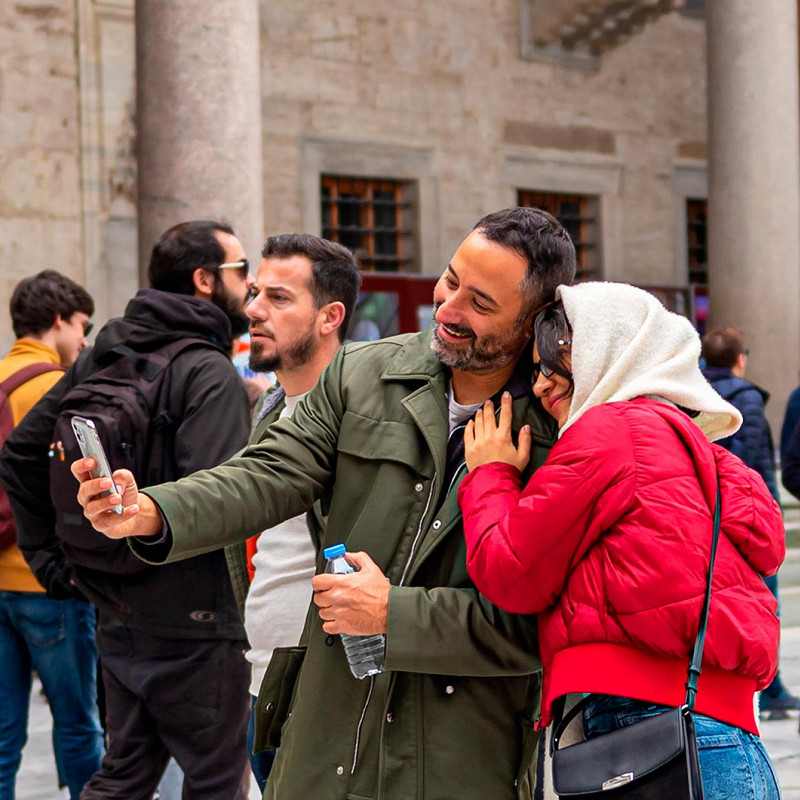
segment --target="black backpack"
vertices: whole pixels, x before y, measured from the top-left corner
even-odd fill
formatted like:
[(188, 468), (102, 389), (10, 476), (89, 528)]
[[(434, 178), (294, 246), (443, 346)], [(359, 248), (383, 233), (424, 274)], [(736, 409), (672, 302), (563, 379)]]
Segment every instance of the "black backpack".
[[(0, 383), (0, 449), (4, 445), (5, 441), (12, 431), (14, 427), (13, 417), (9, 401), (11, 393), (28, 381), (37, 376), (48, 372), (57, 371), (64, 372), (63, 368), (57, 365), (42, 362), (28, 365), (17, 371)], [(16, 532), (10, 502), (4, 487), (0, 483), (0, 550), (7, 549), (16, 543)]]
[(125, 542), (109, 539), (92, 528), (77, 501), (77, 486), (70, 472), (70, 464), (82, 456), (71, 427), (71, 417), (78, 415), (94, 421), (112, 470), (125, 468), (132, 471), (140, 488), (176, 478), (173, 445), (176, 422), (169, 408), (171, 362), (180, 353), (190, 348), (203, 347), (219, 350), (212, 342), (200, 339), (182, 339), (150, 352), (137, 352), (122, 344), (103, 354), (98, 369), (67, 392), (61, 401), (50, 448), (50, 477), (51, 499), (56, 512), (56, 532), (66, 558), (77, 567), (115, 574), (132, 574), (149, 566), (134, 556)]

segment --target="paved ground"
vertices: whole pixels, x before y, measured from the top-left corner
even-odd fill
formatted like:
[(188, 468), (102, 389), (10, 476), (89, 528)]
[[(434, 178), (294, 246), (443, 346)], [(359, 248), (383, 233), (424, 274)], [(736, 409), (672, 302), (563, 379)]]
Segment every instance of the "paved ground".
[[(32, 698), (29, 737), (17, 783), (17, 800), (61, 800), (68, 796), (56, 788), (55, 770), (50, 741), (50, 717), (44, 700), (36, 690)], [(784, 681), (796, 694), (800, 695), (800, 547), (789, 551), (781, 576), (782, 586), (781, 591), (783, 624), (781, 666)], [(777, 768), (785, 800), (800, 800), (800, 734), (797, 727), (800, 722), (798, 712), (793, 712), (789, 720), (762, 723), (762, 738)], [(251, 785), (250, 800), (258, 800), (259, 795), (255, 786)]]
[[(23, 754), (22, 764), (17, 781), (16, 800), (69, 800), (68, 791), (58, 791), (56, 774), (50, 738), (51, 734), (51, 719), (47, 705), (39, 690), (38, 681), (35, 686), (31, 702), (28, 743)], [(167, 779), (166, 794), (162, 791), (162, 799), (167, 800), (180, 800), (179, 782)], [(249, 800), (260, 800), (261, 796), (254, 783), (251, 783)]]

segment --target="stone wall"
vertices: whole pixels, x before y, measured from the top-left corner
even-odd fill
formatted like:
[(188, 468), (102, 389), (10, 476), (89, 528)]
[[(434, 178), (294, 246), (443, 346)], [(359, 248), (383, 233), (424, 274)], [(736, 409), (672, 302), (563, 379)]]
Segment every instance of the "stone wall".
[[(706, 123), (704, 26), (702, 21), (670, 13), (600, 59), (597, 71), (520, 59), (519, 0), (291, 0), (261, 0), (264, 235), (296, 228), (319, 232), (318, 171), (414, 178), (420, 185), (420, 259), (422, 272), (437, 274), (472, 224), (487, 211), (514, 204), (517, 188), (587, 192), (601, 197), (602, 252), (606, 277), (651, 283), (685, 284), (680, 185), (676, 172), (698, 174), (691, 186), (704, 185)], [(10, 343), (6, 312), (11, 287), (21, 276), (50, 265), (86, 282), (98, 300), (97, 322), (119, 311), (136, 286), (132, 0), (16, 0), (0, 4), (0, 321), (0, 344)], [(208, 97), (225, 115), (225, 97)]]
[[(606, 276), (653, 283), (686, 283), (675, 232), (680, 210), (673, 181), (676, 164), (704, 168), (705, 118), (705, 48), (703, 22), (671, 13), (601, 59), (598, 71), (521, 60), (517, 0), (422, 2), (418, 0), (387, 2), (296, 0), (292, 3), (265, 2), (262, 6), (265, 230), (271, 232), (310, 225), (314, 211), (298, 204), (298, 174), (304, 171), (303, 137), (321, 137), (330, 141), (399, 147), (429, 151), (436, 208), (421, 208), (421, 217), (434, 216), (439, 222), (438, 246), (422, 249), (422, 271), (436, 274), (470, 226), (486, 212), (515, 202), (515, 188), (556, 190), (563, 174), (563, 192), (596, 187), (598, 175), (607, 177), (602, 208)], [(538, 178), (548, 185), (529, 185)], [(369, 157), (362, 170), (369, 174)]]
[(12, 339), (8, 314), (8, 301), (14, 286), (20, 278), (46, 268), (57, 269), (79, 281), (84, 280), (82, 252), (77, 73), (74, 0), (21, 0), (0, 3), (0, 340), (4, 353)]

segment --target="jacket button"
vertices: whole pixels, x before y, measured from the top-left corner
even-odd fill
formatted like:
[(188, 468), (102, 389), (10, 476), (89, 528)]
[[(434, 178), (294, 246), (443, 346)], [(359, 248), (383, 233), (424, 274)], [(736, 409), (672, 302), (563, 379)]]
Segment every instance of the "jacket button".
[(421, 483), (417, 483), (415, 486), (415, 491), (418, 492), (422, 492), (425, 486)]
[(437, 519), (433, 522), (432, 527), (435, 530), (439, 530), (442, 524), (441, 522), (442, 521)]
[(391, 723), (393, 722), (395, 718), (395, 714), (393, 712), (389, 712), (388, 714), (387, 712), (386, 719), (387, 723)]
[(454, 693), (455, 689), (453, 685), (447, 685), (445, 688), (445, 692), (447, 695), (451, 695)]
[(325, 642), (326, 646), (333, 646), (336, 640), (336, 639), (335, 635), (329, 634), (325, 637)]
[(336, 768), (337, 775), (343, 775), (344, 771), (344, 767), (340, 765)]

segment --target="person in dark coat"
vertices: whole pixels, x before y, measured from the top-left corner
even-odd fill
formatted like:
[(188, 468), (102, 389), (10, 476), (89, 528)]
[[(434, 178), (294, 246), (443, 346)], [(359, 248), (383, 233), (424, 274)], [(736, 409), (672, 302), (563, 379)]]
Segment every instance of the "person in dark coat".
[(90, 561), (91, 550), (75, 548), (59, 536), (55, 507), (44, 499), (51, 496), (48, 449), (61, 401), (68, 391), (99, 370), (107, 354), (121, 346), (146, 355), (180, 340), (195, 339), (201, 345), (180, 351), (171, 363), (165, 409), (173, 422), (172, 463), (158, 465), (178, 478), (220, 463), (244, 446), (249, 433), (249, 406), (245, 389), (229, 358), (232, 336), (242, 334), (249, 322), (244, 312), (252, 281), (242, 246), (229, 225), (213, 221), (192, 221), (169, 228), (153, 249), (148, 272), (151, 288), (140, 290), (127, 306), (124, 316), (108, 322), (97, 336), (95, 347), (84, 351), (64, 378), (30, 411), (7, 440), (0, 466), (0, 476), (14, 508), (20, 547), (33, 572), (51, 597), (65, 597), (78, 590), (98, 607), (97, 643), (106, 695), (107, 750), (100, 768), (80, 792), (81, 800), (106, 800), (111, 797), (139, 800), (151, 799), (171, 755), (184, 772), (183, 800), (244, 800), (247, 767), (246, 732), (249, 713), (249, 667), (243, 655), (246, 644), (223, 551), (206, 553), (174, 565), (119, 573)]
[(779, 448), (780, 452), (780, 457), (782, 466), (786, 463), (787, 453), (793, 435), (800, 422), (800, 385), (791, 392), (789, 396), (781, 429)]
[[(765, 416), (765, 405), (769, 398), (768, 392), (744, 378), (748, 356), (742, 332), (733, 326), (712, 329), (703, 336), (701, 356), (705, 363), (704, 375), (716, 391), (742, 413), (743, 424), (735, 434), (718, 442), (743, 460), (745, 464), (759, 473), (777, 502), (779, 498), (775, 476), (774, 447), (770, 429)], [(769, 719), (786, 718), (788, 709), (800, 709), (800, 698), (791, 694), (783, 683), (779, 671), (771, 684), (761, 694), (759, 702), (760, 711), (767, 713)], [(778, 576), (774, 575), (764, 579), (774, 595), (778, 598)]]

